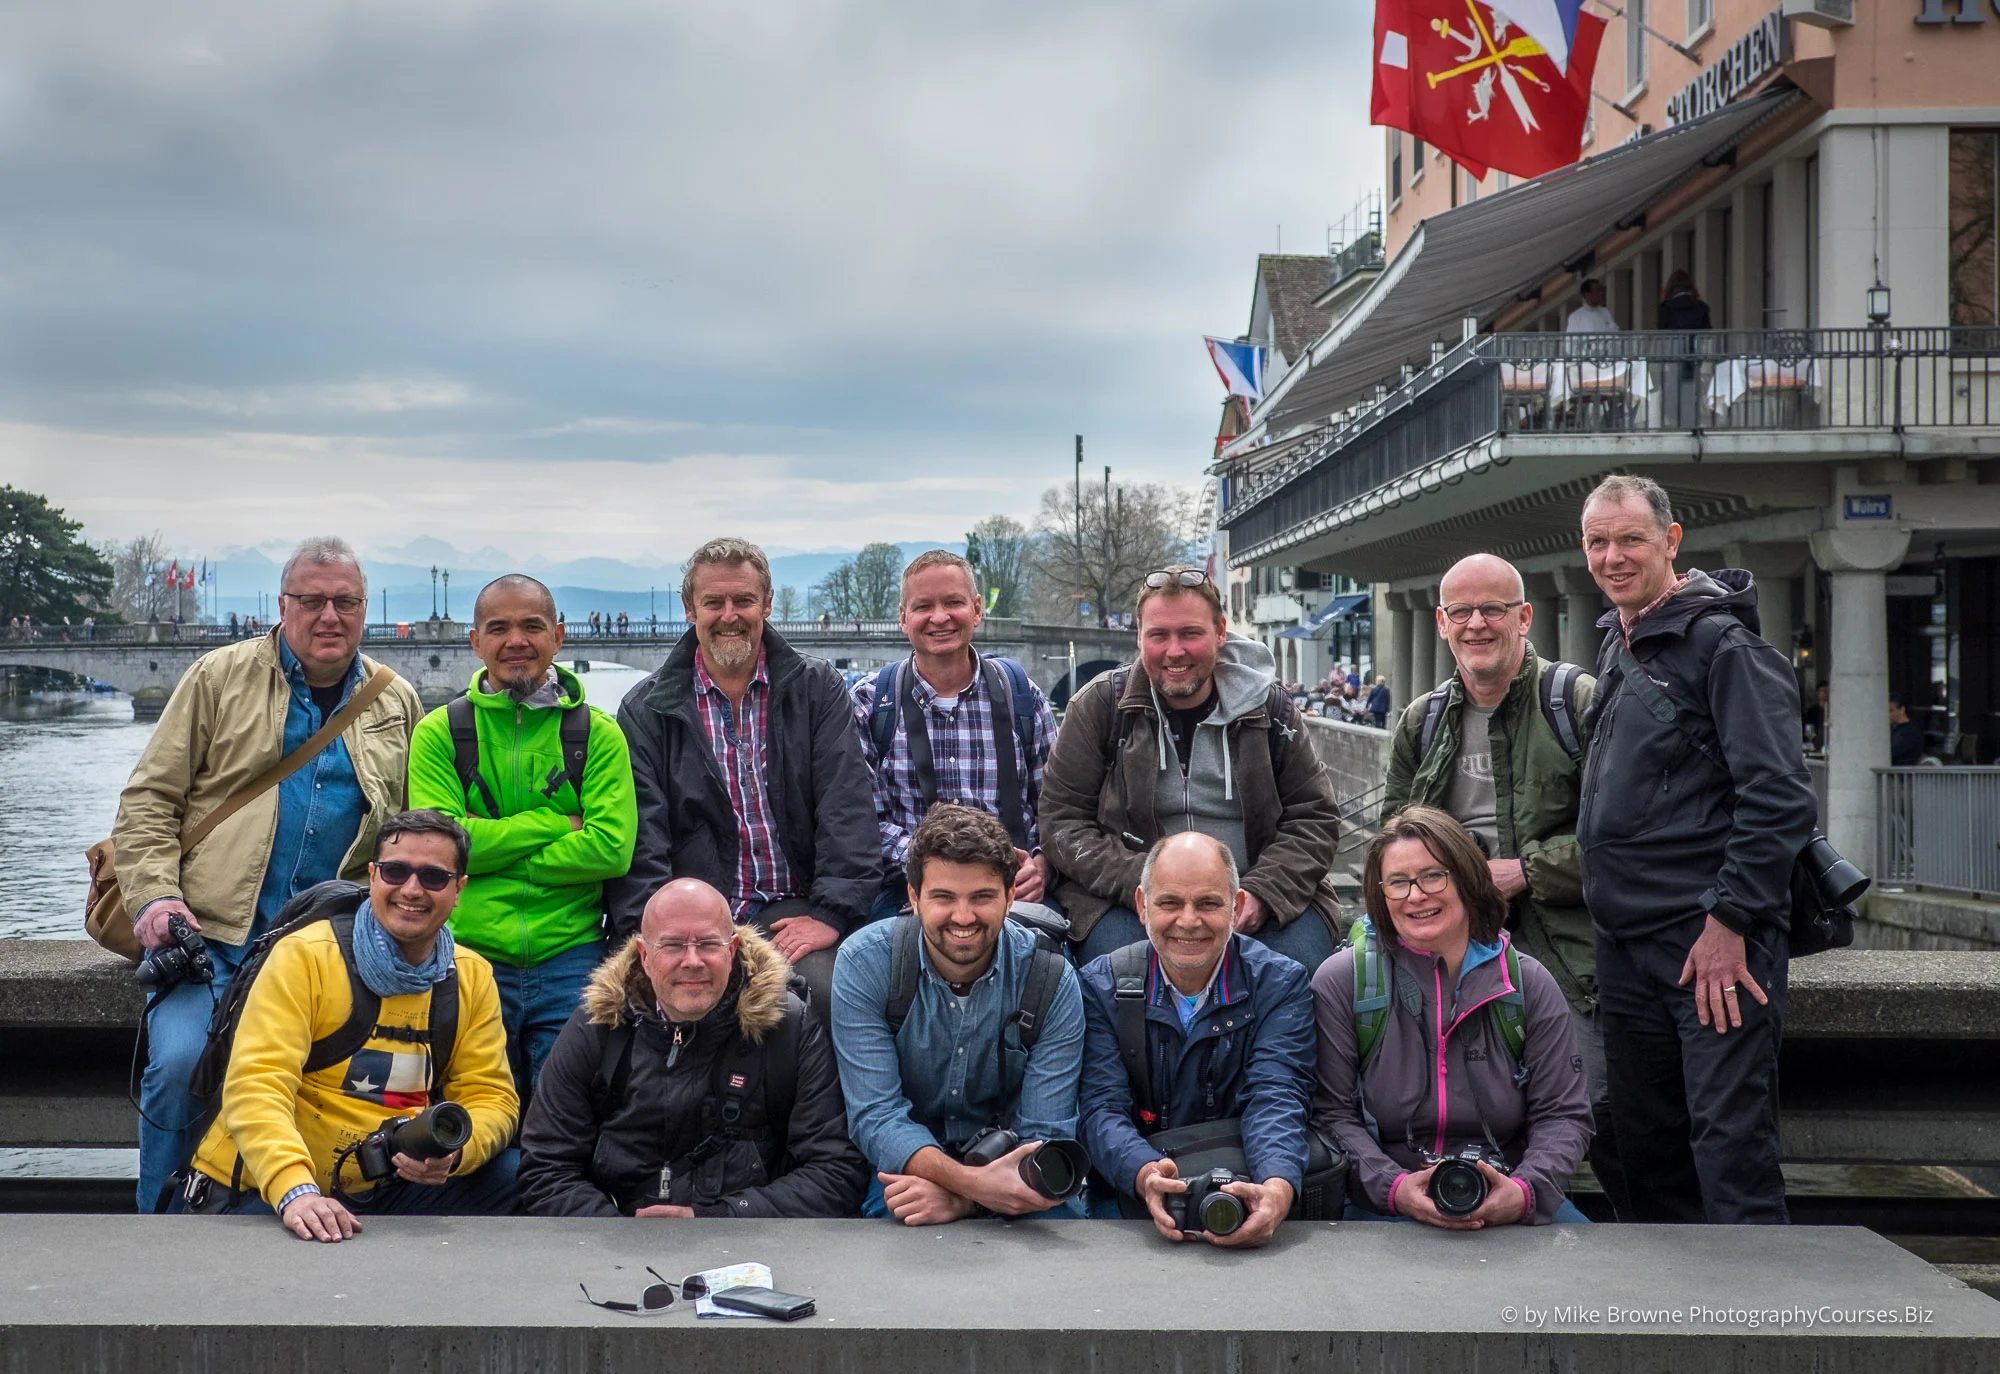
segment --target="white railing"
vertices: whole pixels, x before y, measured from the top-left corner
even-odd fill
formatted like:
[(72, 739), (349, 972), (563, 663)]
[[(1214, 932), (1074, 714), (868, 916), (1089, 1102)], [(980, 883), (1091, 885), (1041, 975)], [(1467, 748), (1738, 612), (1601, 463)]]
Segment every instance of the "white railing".
[(1983, 895), (2000, 894), (2000, 767), (1928, 767), (1876, 769), (1878, 806), (1877, 881), (1883, 884), (1911, 884)]

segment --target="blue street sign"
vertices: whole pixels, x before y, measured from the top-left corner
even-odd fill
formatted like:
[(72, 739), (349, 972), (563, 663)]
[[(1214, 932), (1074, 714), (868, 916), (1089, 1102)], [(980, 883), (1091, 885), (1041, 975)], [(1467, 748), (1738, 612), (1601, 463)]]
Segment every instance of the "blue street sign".
[(1844, 497), (1844, 516), (1850, 520), (1885, 520), (1893, 518), (1893, 500), (1891, 494), (1849, 494)]

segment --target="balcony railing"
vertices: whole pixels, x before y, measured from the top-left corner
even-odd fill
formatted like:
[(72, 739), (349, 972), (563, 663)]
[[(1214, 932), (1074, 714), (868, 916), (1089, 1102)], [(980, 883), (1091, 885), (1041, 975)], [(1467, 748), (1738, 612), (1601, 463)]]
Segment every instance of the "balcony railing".
[(1876, 881), (1883, 884), (1911, 884), (1983, 895), (2000, 894), (2000, 767), (1908, 767), (1876, 770), (1878, 838)]
[(1517, 333), (1476, 337), (1376, 388), (1375, 396), (1330, 421), (1288, 461), (1230, 482), (1219, 522), (1244, 550), (1481, 441), (1502, 435), (1599, 435), (2000, 426), (2000, 329), (1638, 331), (1607, 334)]

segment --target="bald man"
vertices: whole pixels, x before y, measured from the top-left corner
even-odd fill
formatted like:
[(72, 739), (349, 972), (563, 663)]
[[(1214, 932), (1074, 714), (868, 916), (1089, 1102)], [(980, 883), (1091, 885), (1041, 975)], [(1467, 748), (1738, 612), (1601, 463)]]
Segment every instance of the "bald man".
[[(1183, 832), (1158, 841), (1146, 857), (1134, 902), (1147, 939), (1094, 959), (1081, 970), (1086, 1026), (1079, 1132), (1097, 1172), (1117, 1193), (1094, 1201), (1092, 1215), (1148, 1217), (1168, 1240), (1205, 1239), (1218, 1246), (1247, 1248), (1266, 1244), (1299, 1195), (1307, 1160), (1307, 1119), (1316, 1050), (1308, 969), (1234, 930), (1245, 897), (1230, 848), (1202, 832)], [(1166, 1198), (1187, 1190), (1160, 1132), (1240, 1117), (1242, 1146), (1251, 1180), (1227, 1185), (1249, 1207), (1249, 1218), (1229, 1236), (1181, 1231), (1166, 1210)], [(1143, 1076), (1127, 1069), (1138, 1044), (1120, 1040), (1118, 985), (1143, 989)]]
[(638, 832), (636, 798), (626, 739), (613, 716), (586, 704), (580, 680), (554, 662), (565, 633), (549, 588), (526, 574), (509, 574), (488, 583), (476, 599), (468, 641), (482, 662), (464, 695), (427, 715), (416, 728), (409, 759), (411, 806), (436, 808), (460, 822), (471, 836), (470, 881), (452, 918), (452, 935), (490, 961), (500, 993), (510, 1063), (522, 1101), (530, 1100), (541, 1066), (604, 952), (600, 931), (604, 883), (626, 874)]
[(556, 1041), (521, 1133), (520, 1197), (529, 1213), (544, 1216), (723, 1217), (849, 1217), (857, 1215), (868, 1183), (867, 1164), (850, 1141), (831, 1043), (821, 1018), (810, 1017), (786, 962), (755, 928), (736, 924), (724, 895), (699, 879), (683, 878), (664, 884), (643, 909), (640, 931), (596, 971), (580, 1005)]
[(1442, 808), (1459, 820), (1485, 850), (1495, 883), (1510, 905), (1510, 936), (1553, 973), (1572, 1010), (1597, 1122), (1590, 1161), (1615, 1210), (1626, 1215), (1626, 1197), (1605, 1101), (1605, 1066), (1598, 1024), (1593, 929), (1583, 901), (1581, 857), (1575, 834), (1583, 753), (1589, 742), (1583, 720), (1594, 691), (1594, 678), (1574, 665), (1541, 660), (1527, 640), (1533, 617), (1518, 570), (1498, 556), (1481, 553), (1459, 560), (1442, 579), (1436, 630), (1450, 648), (1456, 667), (1444, 684), (1405, 707), (1395, 735), (1382, 812), (1384, 820), (1412, 804)]

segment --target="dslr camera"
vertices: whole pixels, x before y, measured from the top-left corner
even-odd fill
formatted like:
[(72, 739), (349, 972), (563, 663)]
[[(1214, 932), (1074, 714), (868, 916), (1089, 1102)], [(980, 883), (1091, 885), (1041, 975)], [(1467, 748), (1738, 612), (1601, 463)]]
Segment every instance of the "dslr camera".
[(1212, 1235), (1226, 1236), (1239, 1229), (1249, 1215), (1249, 1206), (1240, 1198), (1223, 1190), (1227, 1184), (1252, 1181), (1246, 1176), (1225, 1168), (1217, 1168), (1186, 1179), (1186, 1192), (1178, 1194), (1167, 1194), (1162, 1199), (1165, 1209), (1176, 1228), (1184, 1232), (1206, 1232)]
[(379, 1128), (358, 1142), (353, 1153), (363, 1178), (375, 1183), (395, 1172), (394, 1158), (398, 1153), (419, 1161), (448, 1156), (465, 1145), (471, 1136), (471, 1121), (467, 1110), (451, 1101), (439, 1101), (415, 1116), (386, 1119)]
[(214, 965), (203, 938), (179, 914), (168, 918), (169, 944), (153, 952), (151, 958), (143, 960), (134, 971), (135, 980), (143, 989), (164, 993), (184, 982), (211, 983), (214, 977)]
[(1489, 1194), (1488, 1180), (1478, 1167), (1482, 1161), (1503, 1174), (1510, 1174), (1511, 1170), (1504, 1158), (1473, 1144), (1454, 1155), (1441, 1157), (1426, 1153), (1423, 1157), (1433, 1170), (1426, 1190), (1441, 1216), (1462, 1221), (1478, 1210)]
[[(1087, 1154), (1080, 1143), (1072, 1139), (1042, 1141), (1036, 1150), (1022, 1159), (1018, 1168), (1021, 1179), (1038, 1193), (1054, 1202), (1064, 1201), (1080, 1193), (1085, 1185), (1090, 1165)], [(971, 1137), (962, 1148), (959, 1158), (967, 1167), (980, 1168), (997, 1162), (1022, 1144), (1016, 1133), (999, 1126), (987, 1126)]]

